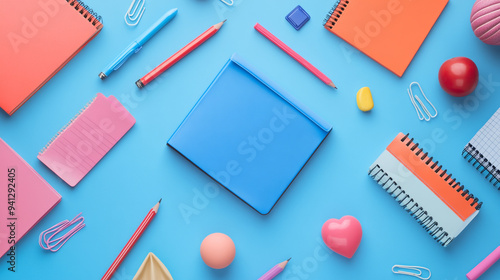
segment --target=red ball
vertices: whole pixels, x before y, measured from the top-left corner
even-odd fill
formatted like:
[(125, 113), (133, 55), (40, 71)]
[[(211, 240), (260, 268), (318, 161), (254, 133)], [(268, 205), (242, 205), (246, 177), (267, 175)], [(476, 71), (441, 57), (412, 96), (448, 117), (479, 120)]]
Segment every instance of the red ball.
[(455, 57), (444, 62), (439, 71), (439, 82), (444, 91), (453, 96), (460, 97), (466, 96), (474, 91), (478, 83), (479, 78), (479, 74), (477, 66), (471, 59), (464, 57)]

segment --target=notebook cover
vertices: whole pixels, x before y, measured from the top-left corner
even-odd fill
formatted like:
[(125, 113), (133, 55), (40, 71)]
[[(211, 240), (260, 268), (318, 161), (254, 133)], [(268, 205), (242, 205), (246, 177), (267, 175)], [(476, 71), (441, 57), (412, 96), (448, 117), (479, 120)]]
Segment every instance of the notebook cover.
[(339, 0), (327, 17), (325, 28), (341, 38), (400, 77), (402, 76), (408, 66), (449, 0), (420, 0), (416, 1), (374, 0)]
[[(61, 196), (25, 161), (0, 138), (0, 182), (1, 187), (0, 196), (0, 219), (2, 222), (0, 229), (0, 258), (4, 255), (12, 245), (16, 246), (21, 238), (51, 210), (54, 206), (60, 202)], [(12, 228), (15, 233), (11, 234), (11, 228), (6, 225), (14, 224)], [(15, 244), (8, 243), (14, 240)]]
[(500, 107), (494, 114), (476, 134), (466, 146), (463, 151), (462, 154), (466, 160), (474, 166), (480, 172), (484, 175), (489, 182), (499, 189), (500, 189)]
[(105, 97), (102, 93), (98, 93), (96, 98), (60, 131), (57, 135), (38, 155), (38, 159), (41, 161), (69, 185), (73, 187), (98, 163), (125, 134), (135, 123), (135, 119), (114, 96)]
[(260, 213), (265, 214), (269, 213), (275, 204), (331, 130), (331, 126), (303, 106), (293, 98), (279, 89), (237, 56), (233, 56), (226, 64), (185, 119), (168, 141), (168, 145), (173, 148), (226, 188)]
[(409, 213), (421, 224), (434, 239), (442, 245), (446, 246), (453, 241), (474, 218), (478, 213), (482, 203), (459, 183), (446, 169), (421, 149), (414, 140), (407, 135), (399, 133), (386, 149), (370, 167), (369, 174)]
[(2, 80), (0, 84), (0, 107), (7, 113), (11, 115), (21, 106), (65, 65), (92, 39), (99, 33), (103, 25), (90, 14), (75, 0), (24, 0), (22, 1), (2, 1), (0, 12), (0, 60), (5, 67), (0, 67), (0, 76)]

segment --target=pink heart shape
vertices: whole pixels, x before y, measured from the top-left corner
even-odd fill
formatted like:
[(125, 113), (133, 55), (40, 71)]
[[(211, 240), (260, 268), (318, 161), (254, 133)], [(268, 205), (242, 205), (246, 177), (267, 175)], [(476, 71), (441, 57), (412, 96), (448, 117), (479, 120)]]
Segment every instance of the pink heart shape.
[(350, 216), (343, 216), (340, 220), (334, 219), (330, 219), (323, 224), (322, 231), (322, 236), (323, 240), (328, 247), (335, 252), (345, 257), (350, 258), (353, 256), (360, 244), (362, 236), (362, 230), (360, 222), (354, 217)]

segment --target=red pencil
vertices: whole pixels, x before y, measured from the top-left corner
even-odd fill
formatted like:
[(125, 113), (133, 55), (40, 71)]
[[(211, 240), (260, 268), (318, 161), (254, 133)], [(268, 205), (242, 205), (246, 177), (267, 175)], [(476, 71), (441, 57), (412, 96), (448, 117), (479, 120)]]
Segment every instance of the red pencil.
[(338, 89), (333, 82), (324, 74), (320, 71), (314, 66), (301, 56), (283, 42), (262, 26), (258, 22), (254, 27), (257, 31), (263, 35), (277, 46), (284, 51), (302, 65), (326, 84), (336, 89)]
[(102, 278), (102, 280), (106, 280), (110, 279), (118, 267), (131, 249), (147, 227), (156, 214), (157, 214), (161, 199), (149, 212), (137, 229), (115, 260)]
[(155, 68), (143, 77), (136, 81), (137, 88), (142, 88), (153, 80), (181, 59), (199, 46), (218, 32), (226, 20), (212, 26), (207, 30), (185, 46), (169, 58)]

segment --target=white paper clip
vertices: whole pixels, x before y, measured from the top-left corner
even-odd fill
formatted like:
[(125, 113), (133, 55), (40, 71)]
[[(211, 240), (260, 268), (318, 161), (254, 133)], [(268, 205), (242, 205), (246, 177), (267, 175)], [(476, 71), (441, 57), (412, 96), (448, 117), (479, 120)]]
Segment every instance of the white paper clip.
[[(434, 118), (438, 115), (438, 111), (435, 107), (426, 96), (418, 82), (412, 82), (407, 90), (408, 94), (413, 105), (417, 113), (419, 120), (422, 120), (429, 121), (433, 118)], [(420, 98), (415, 94), (416, 95), (413, 94), (412, 87), (413, 85), (417, 85), (422, 95), (428, 103), (433, 109), (435, 113), (431, 114)], [(417, 105), (420, 104), (420, 107)]]
[(130, 26), (134, 26), (138, 24), (141, 19), (143, 14), (145, 10), (145, 0), (137, 0), (133, 0), (131, 4), (124, 17), (126, 24)]
[(225, 0), (219, 0), (229, 6), (232, 6), (234, 4), (234, 0), (228, 0), (231, 2), (229, 2)]
[[(419, 266), (398, 265), (394, 265), (392, 268), (392, 272), (396, 274), (400, 274), (405, 275), (412, 276), (416, 277), (420, 279), (426, 280), (430, 279), (431, 275), (431, 271), (427, 268)], [(426, 274), (428, 273), (428, 274), (427, 278), (422, 276), (424, 271), (426, 271), (425, 275)]]

